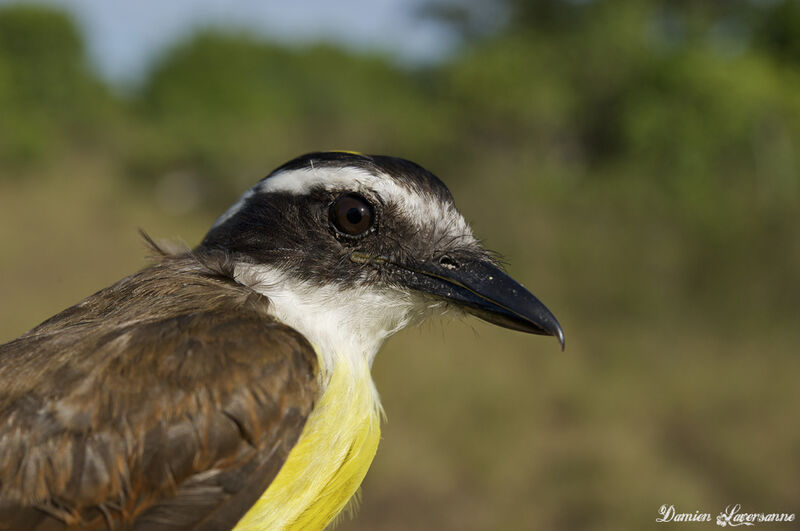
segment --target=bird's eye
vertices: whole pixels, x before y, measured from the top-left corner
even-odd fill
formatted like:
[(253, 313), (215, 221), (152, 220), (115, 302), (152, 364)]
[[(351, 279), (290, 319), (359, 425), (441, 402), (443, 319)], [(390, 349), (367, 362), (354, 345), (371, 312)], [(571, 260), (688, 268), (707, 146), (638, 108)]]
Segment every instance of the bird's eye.
[(345, 234), (352, 236), (356, 236), (364, 233), (371, 228), (374, 220), (374, 210), (368, 201), (360, 195), (352, 193), (348, 193), (340, 196), (334, 201), (330, 208), (330, 219), (336, 229)]

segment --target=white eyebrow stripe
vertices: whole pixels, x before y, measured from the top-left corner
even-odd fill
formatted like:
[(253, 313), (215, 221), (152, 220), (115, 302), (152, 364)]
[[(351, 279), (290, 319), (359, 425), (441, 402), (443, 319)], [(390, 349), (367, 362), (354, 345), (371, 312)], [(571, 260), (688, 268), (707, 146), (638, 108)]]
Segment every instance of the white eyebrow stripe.
[(373, 190), (382, 196), (395, 197), (411, 194), (410, 190), (406, 189), (389, 176), (382, 174), (376, 175), (364, 169), (350, 167), (330, 168), (311, 167), (298, 169), (282, 171), (263, 180), (253, 188), (258, 192), (272, 193), (279, 192), (301, 195), (307, 194), (314, 188), (321, 187), (326, 190), (331, 190), (339, 188), (362, 189), (368, 188)]
[(308, 193), (314, 188), (321, 187), (326, 190), (340, 189), (344, 188), (358, 192), (368, 190), (377, 194), (386, 201), (394, 201), (401, 205), (404, 211), (420, 226), (437, 221), (440, 227), (447, 227), (447, 232), (453, 231), (465, 238), (474, 240), (469, 226), (452, 204), (442, 202), (437, 198), (423, 191), (409, 188), (399, 183), (392, 177), (383, 173), (373, 173), (364, 169), (351, 167), (322, 168), (317, 167), (281, 171), (263, 180), (254, 188), (258, 192), (274, 193), (281, 192), (302, 195)]
[(376, 194), (385, 201), (397, 203), (404, 212), (422, 230), (432, 226), (438, 229), (437, 236), (445, 239), (448, 233), (461, 239), (475, 242), (471, 230), (461, 214), (457, 211), (452, 203), (445, 203), (425, 191), (403, 185), (392, 177), (383, 173), (373, 173), (362, 168), (348, 167), (321, 167), (317, 166), (280, 171), (262, 180), (249, 190), (215, 222), (214, 227), (219, 226), (243, 209), (248, 199), (257, 194), (264, 193), (284, 193), (300, 196), (308, 194), (312, 189), (321, 188), (327, 190), (347, 190), (362, 193), (366, 195)]
[(215, 222), (212, 226), (211, 231), (221, 225), (238, 213), (244, 206), (247, 200), (255, 193), (253, 188), (251, 188), (242, 195), (235, 204), (228, 208)]
[(416, 214), (420, 214), (419, 210), (414, 208), (414, 204), (419, 202), (419, 198), (409, 190), (400, 185), (390, 177), (382, 174), (376, 175), (363, 169), (350, 167), (329, 168), (312, 166), (305, 168), (281, 171), (261, 180), (254, 186), (243, 194), (236, 203), (226, 210), (213, 224), (212, 229), (221, 225), (230, 219), (243, 209), (247, 200), (258, 193), (286, 193), (299, 196), (307, 194), (314, 188), (321, 187), (326, 190), (341, 188), (357, 191), (368, 189), (373, 191), (383, 198), (390, 198), (400, 201)]

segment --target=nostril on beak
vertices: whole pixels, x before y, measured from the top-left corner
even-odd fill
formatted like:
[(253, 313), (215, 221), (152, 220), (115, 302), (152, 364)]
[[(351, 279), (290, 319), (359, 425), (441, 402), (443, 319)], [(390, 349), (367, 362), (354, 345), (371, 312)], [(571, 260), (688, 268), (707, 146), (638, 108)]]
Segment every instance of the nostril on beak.
[(460, 268), (460, 264), (452, 258), (444, 254), (439, 260), (439, 264), (446, 269), (454, 270)]

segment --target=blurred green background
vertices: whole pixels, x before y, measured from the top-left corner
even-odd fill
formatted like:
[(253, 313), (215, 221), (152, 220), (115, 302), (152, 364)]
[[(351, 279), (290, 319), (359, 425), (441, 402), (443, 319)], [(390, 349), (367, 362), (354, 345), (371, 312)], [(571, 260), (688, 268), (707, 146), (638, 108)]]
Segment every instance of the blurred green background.
[(194, 246), (214, 220), (245, 189), (285, 160), (312, 150), (347, 149), (407, 157), (429, 168), (449, 185), (463, 213), (487, 246), (503, 253), (510, 271), (553, 309), (567, 332), (567, 351), (560, 353), (556, 341), (491, 327), (475, 320), (431, 323), (391, 338), (375, 362), (374, 375), (389, 418), (376, 460), (366, 480), (358, 518), (342, 522), (338, 530), (651, 529), (661, 504), (675, 504), (679, 511), (716, 513), (737, 502), (748, 512), (800, 512), (800, 125), (800, 1), (618, 1), (502, 0), (502, 23), (487, 24), (483, 3), (432, 0), (417, 10), (420, 20), (435, 21), (459, 44), (443, 60), (409, 65), (382, 52), (328, 44), (277, 44), (262, 36), (222, 30), (201, 30), (162, 53), (140, 82), (119, 90), (100, 78), (92, 68), (78, 24), (61, 11), (28, 5), (0, 5), (0, 341), (10, 340), (45, 318), (147, 264), (137, 226), (158, 238), (178, 238)]

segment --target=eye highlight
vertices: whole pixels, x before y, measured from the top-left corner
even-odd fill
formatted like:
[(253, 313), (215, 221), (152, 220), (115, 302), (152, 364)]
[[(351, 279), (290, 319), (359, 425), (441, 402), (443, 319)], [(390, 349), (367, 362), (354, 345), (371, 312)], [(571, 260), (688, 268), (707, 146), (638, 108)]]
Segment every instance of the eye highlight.
[(357, 236), (362, 234), (369, 230), (373, 224), (375, 216), (373, 206), (363, 197), (354, 193), (347, 193), (338, 197), (331, 205), (329, 214), (331, 222), (338, 231), (350, 236)]

